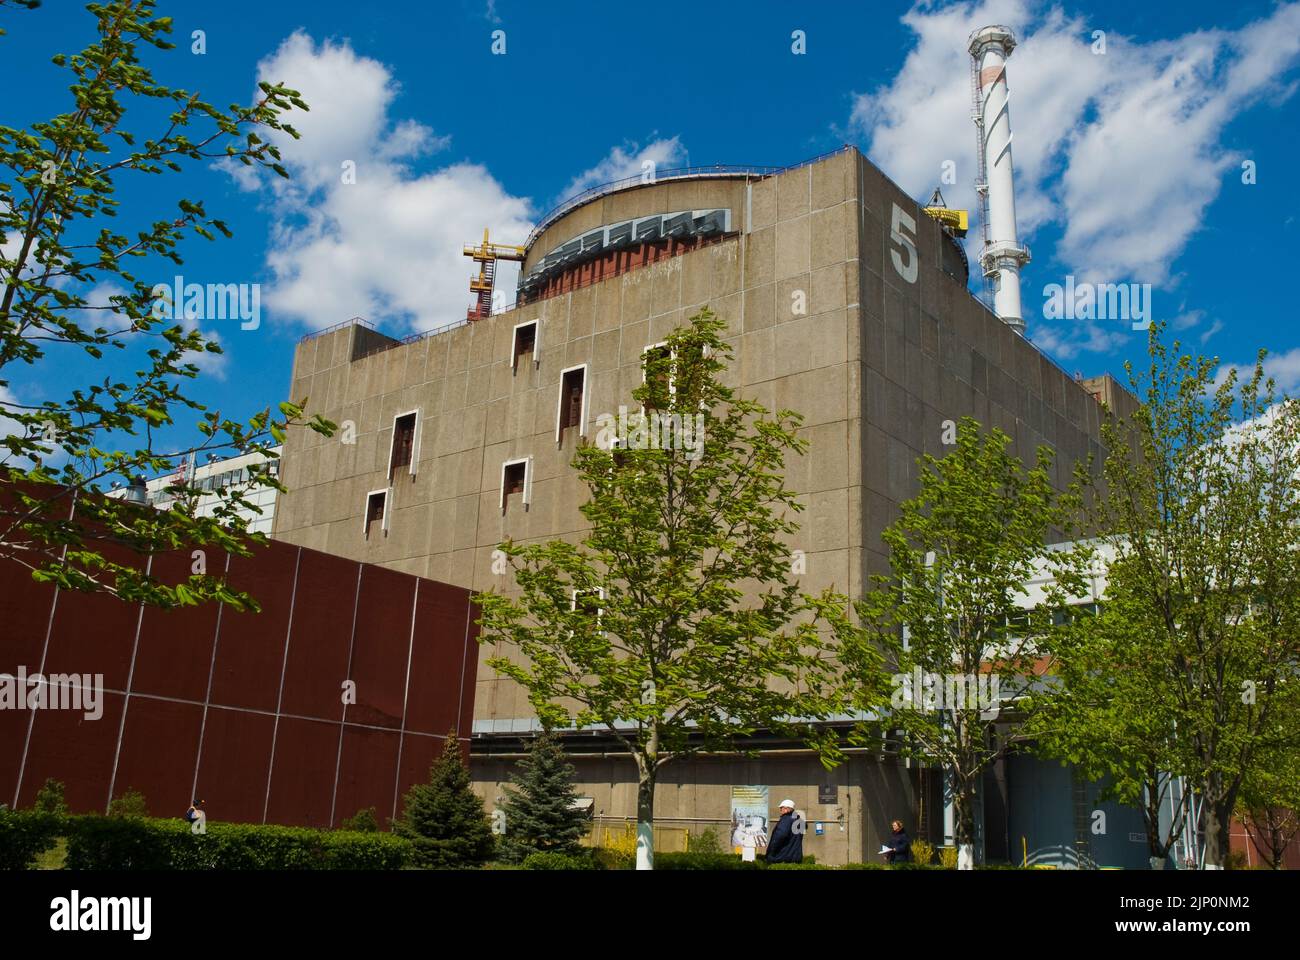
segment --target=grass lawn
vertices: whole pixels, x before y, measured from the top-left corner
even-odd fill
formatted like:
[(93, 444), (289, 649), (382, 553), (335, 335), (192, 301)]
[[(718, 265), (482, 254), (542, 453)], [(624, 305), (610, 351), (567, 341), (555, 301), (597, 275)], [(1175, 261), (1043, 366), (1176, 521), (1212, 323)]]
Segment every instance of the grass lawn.
[(61, 837), (56, 840), (55, 846), (49, 850), (37, 855), (35, 859), (35, 868), (43, 870), (59, 870), (64, 868), (67, 854), (67, 843), (66, 838)]

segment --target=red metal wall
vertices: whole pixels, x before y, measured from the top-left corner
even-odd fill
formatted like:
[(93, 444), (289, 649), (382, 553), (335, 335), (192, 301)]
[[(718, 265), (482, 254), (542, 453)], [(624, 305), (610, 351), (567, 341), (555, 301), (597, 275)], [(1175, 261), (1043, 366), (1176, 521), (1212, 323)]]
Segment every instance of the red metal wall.
[[(39, 585), (16, 562), (0, 562), (0, 672), (104, 674), (103, 717), (90, 721), (79, 710), (0, 710), (0, 802), (27, 807), (47, 777), (61, 780), (73, 812), (104, 811), (111, 798), (132, 789), (143, 792), (152, 815), (180, 816), (194, 797), (203, 799), (211, 820), (333, 826), (361, 809), (374, 806), (382, 823), (399, 812), (400, 798), (414, 782), (423, 781), (448, 732), (456, 728), (466, 744), (472, 719), (478, 629), (468, 590), (274, 541), (247, 558), (207, 552), (209, 573), (225, 568), (233, 585), (258, 599), (262, 613), (241, 613), (217, 604), (167, 611)], [(154, 558), (152, 572), (168, 583), (190, 575), (190, 552)], [(344, 680), (355, 682), (355, 703), (343, 703)]]

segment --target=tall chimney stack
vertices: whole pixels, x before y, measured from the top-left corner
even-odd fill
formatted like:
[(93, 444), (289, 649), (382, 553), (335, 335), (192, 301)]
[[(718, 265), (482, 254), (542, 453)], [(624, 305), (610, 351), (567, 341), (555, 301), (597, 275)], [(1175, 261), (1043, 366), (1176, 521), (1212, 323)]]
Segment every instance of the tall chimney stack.
[(975, 122), (978, 133), (979, 178), (976, 185), (982, 201), (984, 246), (980, 257), (983, 274), (991, 283), (996, 315), (1023, 336), (1025, 328), (1021, 303), (1020, 270), (1030, 259), (1029, 249), (1017, 239), (1008, 88), (1005, 64), (1016, 44), (1014, 33), (1005, 26), (991, 25), (976, 31), (970, 36), (968, 48), (972, 58), (972, 78)]

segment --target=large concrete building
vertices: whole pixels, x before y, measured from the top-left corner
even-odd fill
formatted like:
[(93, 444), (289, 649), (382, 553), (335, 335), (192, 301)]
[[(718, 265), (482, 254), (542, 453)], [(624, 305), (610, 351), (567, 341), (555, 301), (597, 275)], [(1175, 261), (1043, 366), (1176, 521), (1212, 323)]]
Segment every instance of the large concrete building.
[[(1008, 433), (1026, 460), (1041, 443), (1057, 451), (1057, 480), (1064, 483), (1079, 459), (1100, 454), (1101, 396), (1121, 407), (1133, 401), (1108, 378), (1077, 382), (969, 292), (968, 262), (958, 241), (854, 148), (845, 149), (780, 171), (694, 170), (594, 190), (545, 217), (528, 240), (516, 308), (399, 342), (355, 321), (303, 339), (294, 355), (291, 395), (343, 426), (332, 440), (304, 430), (292, 433), (283, 452), (282, 479), (291, 492), (276, 505), (275, 538), (477, 590), (512, 588), (493, 570), (492, 553), (506, 537), (525, 542), (580, 535), (585, 491), (569, 461), (602, 412), (615, 413), (642, 381), (643, 354), (705, 305), (723, 319), (734, 356), (728, 380), (743, 395), (803, 414), (808, 455), (787, 465), (787, 482), (807, 506), (791, 549), (804, 551), (808, 591), (833, 585), (855, 598), (886, 561), (880, 533), (917, 489), (917, 457), (942, 454), (945, 423), (967, 416)], [(865, 752), (830, 774), (799, 744), (759, 740), (760, 757), (706, 757), (666, 767), (656, 817), (667, 832), (729, 823), (733, 786), (767, 785), (771, 802), (791, 794), (814, 825), (805, 848), (827, 862), (871, 859), (893, 816), (932, 818), (939, 778)], [(504, 650), (482, 650), (476, 688), (473, 735), (474, 776), (490, 801), (536, 724), (523, 691), (481, 663)], [(569, 739), (595, 815), (617, 821), (635, 812), (635, 774), (611, 741), (585, 732)]]

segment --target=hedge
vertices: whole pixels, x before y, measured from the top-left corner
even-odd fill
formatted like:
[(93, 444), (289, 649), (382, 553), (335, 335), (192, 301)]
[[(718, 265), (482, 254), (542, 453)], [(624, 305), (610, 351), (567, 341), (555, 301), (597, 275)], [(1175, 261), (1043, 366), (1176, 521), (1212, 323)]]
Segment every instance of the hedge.
[(655, 870), (751, 870), (764, 869), (765, 864), (758, 861), (744, 862), (739, 855), (725, 853), (681, 852), (655, 853), (653, 864)]
[(556, 852), (544, 851), (539, 851), (530, 854), (523, 860), (522, 867), (526, 870), (549, 870), (582, 871), (600, 869), (590, 856), (574, 856)]
[(192, 834), (190, 824), (179, 819), (111, 818), (95, 815), (67, 817), (63, 829), (68, 838), (66, 868), (76, 870), (277, 870), (310, 869), (326, 870), (399, 869), (409, 860), (410, 842), (390, 834), (319, 830), (271, 825), (209, 823), (204, 834)]
[(35, 857), (54, 847), (57, 839), (65, 830), (64, 818), (58, 814), (23, 811), (2, 810), (0, 814), (0, 870), (20, 870), (30, 868)]

